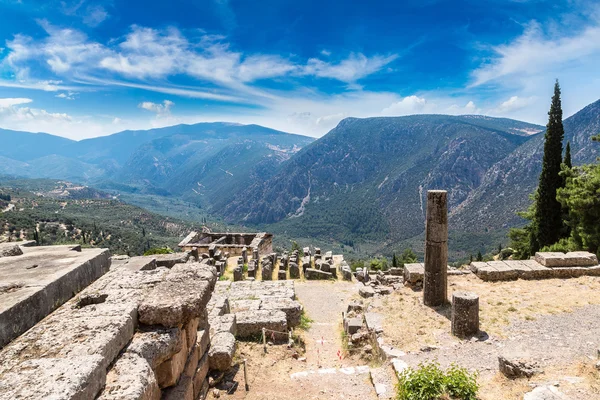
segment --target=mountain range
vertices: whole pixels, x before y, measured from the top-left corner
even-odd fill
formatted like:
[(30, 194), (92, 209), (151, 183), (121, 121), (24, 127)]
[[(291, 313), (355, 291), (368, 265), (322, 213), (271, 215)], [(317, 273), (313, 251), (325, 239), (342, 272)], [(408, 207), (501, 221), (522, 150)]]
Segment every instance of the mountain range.
[[(176, 126), (145, 131), (125, 131), (113, 135), (76, 142), (50, 135), (0, 130), (0, 173), (25, 176), (67, 179), (117, 191), (156, 194), (198, 203), (226, 221), (272, 231), (288, 238), (308, 238), (355, 247), (359, 244), (370, 253), (390, 253), (421, 241), (424, 228), (424, 203), (428, 189), (444, 189), (449, 191), (450, 235), (455, 258), (498, 245), (496, 240), (503, 240), (508, 228), (524, 223), (515, 213), (526, 208), (539, 176), (543, 147), (544, 127), (520, 121), (482, 116), (413, 115), (404, 117), (346, 118), (319, 140), (252, 125), (209, 123)], [(565, 142), (570, 140), (574, 164), (593, 162), (598, 155), (598, 148), (589, 138), (600, 132), (600, 100), (565, 120)]]

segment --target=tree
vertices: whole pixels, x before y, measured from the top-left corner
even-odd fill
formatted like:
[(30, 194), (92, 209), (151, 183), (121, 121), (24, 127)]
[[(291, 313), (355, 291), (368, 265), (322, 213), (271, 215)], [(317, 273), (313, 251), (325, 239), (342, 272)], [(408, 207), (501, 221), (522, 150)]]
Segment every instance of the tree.
[(478, 251), (477, 257), (476, 260), (479, 261), (483, 261), (483, 256), (481, 252), (482, 251)]
[(417, 257), (415, 253), (414, 253), (412, 249), (409, 248), (404, 250), (400, 258), (400, 263), (403, 267), (404, 264), (417, 262)]
[(398, 261), (395, 253), (393, 253), (392, 264), (392, 268), (398, 268)]
[(541, 247), (553, 244), (560, 239), (562, 224), (562, 207), (556, 197), (557, 191), (563, 184), (563, 179), (560, 175), (562, 159), (562, 144), (564, 133), (562, 118), (561, 93), (558, 79), (555, 84), (549, 115), (548, 123), (546, 128), (542, 169), (539, 180), (539, 184), (535, 198), (535, 208), (532, 223), (532, 234), (530, 240), (531, 253), (538, 251)]
[(571, 169), (572, 168), (571, 151), (570, 142), (568, 141), (566, 146), (564, 160), (563, 159), (563, 163), (567, 168)]
[[(600, 165), (596, 164), (584, 165), (580, 167), (567, 167), (567, 161), (570, 161), (570, 148), (568, 144), (563, 165), (563, 170), (561, 174), (565, 181), (565, 187), (558, 190), (557, 197), (567, 214), (566, 222), (568, 225), (570, 234), (567, 246), (590, 251), (597, 254), (600, 249), (600, 199), (598, 195), (600, 191)], [(600, 135), (592, 137), (593, 141), (599, 141)]]

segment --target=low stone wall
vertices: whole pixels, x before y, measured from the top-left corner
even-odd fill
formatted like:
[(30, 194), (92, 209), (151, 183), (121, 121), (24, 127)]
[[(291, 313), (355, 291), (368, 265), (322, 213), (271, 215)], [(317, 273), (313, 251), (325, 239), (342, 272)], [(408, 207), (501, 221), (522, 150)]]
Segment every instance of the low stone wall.
[[(290, 280), (284, 281), (241, 281), (237, 282), (223, 281), (217, 282), (213, 296), (209, 304), (209, 312), (214, 321), (211, 325), (220, 324), (230, 313), (235, 315), (236, 326), (235, 335), (240, 338), (245, 338), (262, 334), (262, 328), (287, 333), (288, 329), (299, 325), (302, 312), (302, 306), (295, 298), (294, 282)], [(226, 327), (231, 326), (228, 321)]]
[(533, 260), (509, 260), (505, 261), (472, 262), (470, 266), (472, 272), (476, 274), (481, 279), (485, 281), (504, 281), (520, 279), (534, 280), (539, 279), (566, 278), (574, 278), (587, 275), (590, 276), (600, 276), (600, 265), (585, 267), (574, 266), (568, 267), (558, 267), (552, 268), (546, 267)]
[(209, 333), (207, 305), (218, 277), (213, 266), (195, 262), (175, 264), (171, 269), (160, 267), (153, 269), (157, 259), (148, 256), (146, 264), (143, 258), (132, 259), (132, 263), (123, 262), (3, 349), (0, 353), (0, 399), (7, 399), (167, 399), (192, 399), (203, 398), (207, 391)]
[(108, 249), (83, 249), (79, 246), (59, 246), (21, 247), (11, 243), (12, 251), (4, 251), (5, 256), (0, 257), (0, 348), (30, 328), (109, 270), (110, 264)]

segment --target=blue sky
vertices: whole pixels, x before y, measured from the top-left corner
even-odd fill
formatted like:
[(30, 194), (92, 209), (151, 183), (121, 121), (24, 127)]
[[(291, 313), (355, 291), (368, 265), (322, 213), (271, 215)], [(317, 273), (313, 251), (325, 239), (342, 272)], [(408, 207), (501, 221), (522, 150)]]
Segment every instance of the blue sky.
[(127, 129), (138, 129), (206, 121), (225, 121), (255, 123), (294, 133), (320, 137), (345, 117), (395, 116), (419, 113), (482, 114), (515, 118), (545, 125), (554, 78), (560, 79), (566, 116), (600, 98), (600, 6), (597, 1), (493, 0), (440, 1), (436, 0), (383, 1), (185, 0), (160, 1), (114, 0), (0, 0), (0, 128), (48, 132), (76, 139), (108, 134)]

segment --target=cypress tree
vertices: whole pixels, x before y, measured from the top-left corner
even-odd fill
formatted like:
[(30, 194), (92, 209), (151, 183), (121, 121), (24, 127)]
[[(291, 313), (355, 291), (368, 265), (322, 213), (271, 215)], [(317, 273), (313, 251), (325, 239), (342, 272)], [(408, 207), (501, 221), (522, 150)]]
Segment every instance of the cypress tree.
[(562, 143), (564, 135), (564, 130), (562, 120), (561, 93), (558, 79), (555, 84), (550, 111), (548, 112), (549, 118), (545, 135), (544, 151), (542, 167), (536, 199), (535, 212), (533, 220), (533, 230), (530, 245), (532, 254), (542, 247), (556, 243), (561, 236), (562, 220), (562, 208), (556, 197), (557, 189), (563, 185), (563, 179), (560, 175), (562, 159)]
[(397, 260), (396, 255), (397, 254), (393, 253), (392, 266), (394, 268), (398, 268), (398, 264)]
[(570, 142), (567, 142), (564, 159), (563, 162), (567, 168), (571, 169), (572, 167), (571, 153)]

